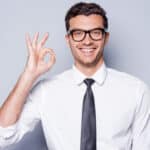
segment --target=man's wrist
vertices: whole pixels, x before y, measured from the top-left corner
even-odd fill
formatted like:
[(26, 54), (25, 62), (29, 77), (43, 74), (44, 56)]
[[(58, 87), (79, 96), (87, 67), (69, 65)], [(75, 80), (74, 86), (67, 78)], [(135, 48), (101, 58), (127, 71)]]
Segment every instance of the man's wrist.
[(32, 73), (26, 70), (24, 70), (24, 71), (21, 75), (20, 80), (24, 82), (25, 84), (30, 85), (34, 85), (32, 84), (36, 81), (37, 77)]

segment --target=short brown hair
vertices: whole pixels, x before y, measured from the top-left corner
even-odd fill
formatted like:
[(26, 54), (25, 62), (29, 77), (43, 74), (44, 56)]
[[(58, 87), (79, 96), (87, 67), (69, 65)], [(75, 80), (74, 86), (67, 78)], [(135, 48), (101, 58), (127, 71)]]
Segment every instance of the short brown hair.
[(65, 23), (67, 32), (68, 31), (70, 27), (69, 20), (70, 22), (70, 19), (79, 15), (83, 15), (88, 16), (94, 14), (96, 14), (102, 16), (103, 20), (104, 28), (107, 29), (108, 27), (108, 20), (106, 15), (106, 11), (99, 5), (95, 3), (88, 3), (84, 2), (80, 2), (78, 3), (77, 3), (70, 8), (67, 13), (65, 17)]

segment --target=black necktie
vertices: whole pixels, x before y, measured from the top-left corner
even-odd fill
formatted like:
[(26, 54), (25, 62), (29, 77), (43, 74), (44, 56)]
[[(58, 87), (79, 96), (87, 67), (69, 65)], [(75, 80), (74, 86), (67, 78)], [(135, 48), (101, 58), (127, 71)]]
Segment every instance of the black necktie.
[(81, 141), (80, 150), (96, 150), (96, 118), (95, 109), (94, 98), (91, 86), (95, 81), (92, 79), (85, 79), (84, 82), (87, 86), (87, 88), (86, 92), (84, 96), (82, 112), (82, 120), (81, 137)]

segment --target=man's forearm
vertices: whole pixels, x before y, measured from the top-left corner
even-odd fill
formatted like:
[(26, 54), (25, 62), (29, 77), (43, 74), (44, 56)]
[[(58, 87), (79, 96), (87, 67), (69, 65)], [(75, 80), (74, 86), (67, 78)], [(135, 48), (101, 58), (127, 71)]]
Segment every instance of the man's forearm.
[(20, 77), (14, 88), (4, 103), (0, 109), (0, 126), (5, 127), (9, 126), (13, 124), (18, 120), (23, 108), (23, 106), (31, 88), (35, 80), (29, 73), (25, 72), (20, 76)]

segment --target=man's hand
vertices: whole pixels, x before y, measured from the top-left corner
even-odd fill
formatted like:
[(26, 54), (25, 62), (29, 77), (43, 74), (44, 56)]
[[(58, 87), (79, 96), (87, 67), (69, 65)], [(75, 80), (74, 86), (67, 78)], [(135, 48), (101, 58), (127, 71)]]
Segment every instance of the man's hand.
[[(36, 33), (34, 36), (33, 40), (31, 41), (30, 37), (27, 33), (26, 38), (26, 42), (29, 53), (29, 55), (28, 60), (26, 65), (25, 70), (18, 80), (15, 86), (0, 109), (0, 126), (6, 127), (16, 123), (19, 118), (23, 108), (25, 102), (30, 90), (31, 89), (34, 82), (39, 76), (47, 71), (51, 68), (55, 61), (55, 56), (54, 52), (50, 49), (46, 48), (44, 48), (44, 45), (46, 41), (48, 38), (48, 34), (47, 32), (39, 43), (38, 41), (39, 33)], [(51, 56), (49, 61), (47, 62), (44, 61), (44, 57), (45, 57), (48, 52), (50, 55)]]
[[(44, 46), (48, 38), (48, 33), (45, 34), (43, 38), (42, 38), (40, 42), (38, 42), (39, 35), (38, 31), (34, 36), (32, 42), (29, 34), (26, 34), (26, 44), (28, 49), (29, 57), (28, 55), (28, 60), (25, 68), (25, 72), (31, 77), (35, 79), (39, 77), (42, 74), (46, 72), (52, 67), (55, 62), (55, 55), (52, 49), (46, 48), (44, 48)], [(44, 57), (48, 54), (50, 54), (50, 58), (47, 63), (44, 59)]]

